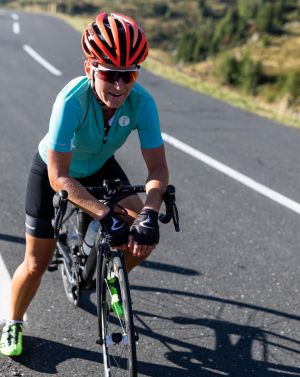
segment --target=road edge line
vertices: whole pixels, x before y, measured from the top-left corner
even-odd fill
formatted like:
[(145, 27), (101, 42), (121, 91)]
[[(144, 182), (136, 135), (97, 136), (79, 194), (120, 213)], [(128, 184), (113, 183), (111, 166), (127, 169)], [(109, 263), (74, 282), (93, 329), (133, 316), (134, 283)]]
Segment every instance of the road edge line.
[(233, 179), (257, 192), (285, 207), (293, 211), (298, 214), (300, 214), (300, 204), (297, 202), (265, 186), (241, 173), (218, 161), (207, 155), (171, 136), (166, 133), (162, 132), (162, 136), (164, 141), (198, 160)]
[(30, 56), (47, 70), (51, 73), (56, 76), (62, 76), (62, 72), (56, 68), (40, 55), (32, 48), (28, 45), (26, 44), (24, 45), (23, 46), (23, 50)]

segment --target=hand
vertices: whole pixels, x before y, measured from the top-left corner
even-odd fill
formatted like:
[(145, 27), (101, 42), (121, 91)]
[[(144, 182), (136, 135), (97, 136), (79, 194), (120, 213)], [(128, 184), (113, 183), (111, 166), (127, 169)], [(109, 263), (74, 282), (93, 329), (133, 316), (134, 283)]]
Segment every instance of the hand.
[(129, 229), (129, 225), (125, 222), (118, 216), (111, 211), (100, 220), (99, 220), (103, 231), (109, 236), (110, 240), (110, 247), (118, 247), (122, 250), (123, 249), (128, 249), (128, 241)]
[(146, 208), (147, 209), (143, 209), (135, 220), (130, 228), (129, 243), (129, 248), (135, 256), (141, 257), (146, 256), (155, 248), (159, 241), (158, 213), (154, 210)]

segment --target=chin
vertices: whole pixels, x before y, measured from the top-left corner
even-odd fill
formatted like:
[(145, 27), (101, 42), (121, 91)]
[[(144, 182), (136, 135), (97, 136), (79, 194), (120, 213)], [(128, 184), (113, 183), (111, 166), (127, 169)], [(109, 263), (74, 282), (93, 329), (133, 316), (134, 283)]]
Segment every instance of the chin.
[(120, 101), (107, 101), (106, 104), (108, 107), (113, 108), (117, 108), (121, 106), (124, 101), (124, 100)]

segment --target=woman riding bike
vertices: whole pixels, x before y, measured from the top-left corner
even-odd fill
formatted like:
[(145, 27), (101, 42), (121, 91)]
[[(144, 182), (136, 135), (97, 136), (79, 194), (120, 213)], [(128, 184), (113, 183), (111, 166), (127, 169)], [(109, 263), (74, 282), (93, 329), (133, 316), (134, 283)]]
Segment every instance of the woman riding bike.
[[(8, 356), (19, 356), (22, 352), (23, 316), (38, 289), (43, 275), (52, 259), (56, 243), (51, 222), (54, 215), (52, 200), (54, 193), (63, 190), (68, 191), (68, 199), (93, 218), (100, 221), (101, 225), (111, 237), (111, 246), (125, 251), (126, 265), (128, 272), (149, 255), (159, 242), (158, 213), (168, 181), (168, 171), (163, 142), (160, 131), (158, 112), (154, 100), (146, 90), (136, 82), (140, 68), (148, 53), (148, 43), (143, 30), (129, 17), (119, 14), (100, 13), (94, 22), (90, 23), (82, 35), (82, 48), (86, 58), (84, 63), (85, 75), (74, 79), (65, 86), (58, 95), (54, 104), (47, 133), (39, 144), (38, 150), (34, 156), (28, 179), (26, 198), (26, 247), (24, 260), (15, 273), (12, 280), (10, 315), (2, 334), (0, 352)], [(130, 196), (119, 203), (128, 213), (127, 217), (112, 211), (88, 193), (85, 187), (99, 185), (103, 179), (119, 179), (126, 184), (130, 184), (126, 175), (114, 157), (114, 153), (124, 144), (128, 136), (134, 129), (138, 132), (142, 154), (148, 170), (146, 185), (146, 199), (144, 204), (137, 195)]]

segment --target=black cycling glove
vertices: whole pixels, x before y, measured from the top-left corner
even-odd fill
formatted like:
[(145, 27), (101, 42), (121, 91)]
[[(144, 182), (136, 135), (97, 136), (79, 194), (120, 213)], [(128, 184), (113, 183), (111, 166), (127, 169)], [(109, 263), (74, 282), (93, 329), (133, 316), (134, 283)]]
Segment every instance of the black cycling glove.
[(118, 216), (112, 211), (110, 211), (106, 216), (99, 220), (102, 228), (102, 231), (107, 234), (110, 240), (110, 246), (115, 247), (120, 246), (125, 244), (128, 245), (129, 225), (125, 222)]
[(140, 245), (151, 245), (158, 244), (159, 240), (158, 212), (154, 210), (150, 209), (143, 209), (135, 220), (130, 228), (130, 233), (134, 238), (134, 242)]

